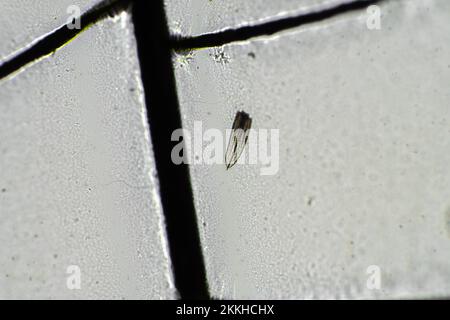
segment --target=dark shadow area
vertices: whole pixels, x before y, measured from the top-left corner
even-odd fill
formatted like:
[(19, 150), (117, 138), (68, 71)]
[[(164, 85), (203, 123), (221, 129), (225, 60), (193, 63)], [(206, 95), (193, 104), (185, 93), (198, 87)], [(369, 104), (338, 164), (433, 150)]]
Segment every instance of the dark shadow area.
[(175, 284), (182, 299), (209, 299), (209, 295), (195, 210), (188, 166), (184, 164), (176, 165), (172, 162), (171, 155), (172, 148), (177, 142), (171, 142), (171, 136), (173, 131), (182, 127), (171, 53), (169, 32), (165, 14), (163, 0), (136, 0), (133, 6), (133, 18), (142, 78), (145, 92), (148, 119), (160, 186), (160, 193), (164, 212), (171, 259), (175, 280)]
[(281, 19), (260, 24), (233, 29), (228, 29), (215, 33), (210, 33), (193, 37), (173, 37), (171, 40), (171, 46), (174, 50), (178, 51), (199, 48), (221, 46), (230, 43), (240, 41), (244, 41), (255, 37), (274, 34), (281, 31), (307, 24), (319, 22), (333, 17), (339, 15), (364, 9), (371, 5), (378, 4), (388, 0), (361, 0), (353, 2), (346, 3), (324, 10)]
[(175, 285), (182, 299), (210, 299), (206, 274), (188, 165), (175, 165), (171, 158), (171, 151), (176, 142), (170, 141), (173, 131), (182, 127), (181, 117), (172, 60), (172, 50), (183, 50), (197, 48), (218, 46), (259, 36), (270, 35), (291, 28), (328, 19), (338, 15), (364, 9), (373, 4), (378, 4), (388, 0), (365, 0), (351, 2), (321, 11), (250, 26), (187, 38), (175, 38), (170, 36), (164, 8), (164, 0), (119, 0), (115, 1), (104, 1), (81, 16), (82, 29), (70, 29), (64, 25), (0, 66), (0, 79), (4, 78), (33, 61), (51, 53), (82, 32), (83, 28), (107, 16), (127, 8), (132, 3), (132, 13), (143, 85), (145, 92), (145, 101), (160, 188), (160, 194), (164, 213), (171, 260), (175, 281)]

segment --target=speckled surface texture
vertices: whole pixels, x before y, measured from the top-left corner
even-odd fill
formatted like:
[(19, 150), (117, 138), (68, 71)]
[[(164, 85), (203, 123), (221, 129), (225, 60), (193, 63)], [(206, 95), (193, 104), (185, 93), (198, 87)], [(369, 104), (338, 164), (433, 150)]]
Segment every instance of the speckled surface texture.
[[(261, 176), (259, 165), (237, 165), (226, 172), (224, 165), (192, 165), (191, 174), (211, 294), (220, 298), (407, 298), (450, 296), (450, 170), (450, 128), (449, 108), (450, 104), (450, 2), (442, 0), (430, 1), (393, 1), (381, 6), (381, 30), (369, 30), (366, 25), (367, 12), (349, 14), (267, 37), (217, 48), (196, 50), (174, 57), (180, 103), (185, 127), (192, 131), (194, 121), (202, 121), (203, 128), (230, 129), (236, 110), (245, 110), (253, 119), (253, 128), (279, 129), (279, 172), (272, 176)], [(370, 290), (367, 284), (371, 264), (378, 266), (381, 277), (381, 290)]]
[[(132, 24), (128, 13), (123, 13), (98, 23), (56, 53), (29, 66), (11, 78), (0, 82), (0, 241), (2, 245), (0, 260), (0, 299), (22, 298), (145, 299), (168, 299), (176, 297), (168, 257), (158, 186), (148, 128)], [(79, 290), (70, 290), (66, 285), (70, 275), (67, 268), (72, 265), (78, 266), (81, 273), (81, 285)]]
[[(172, 52), (177, 87), (168, 84), (164, 93), (152, 95), (153, 87), (171, 68), (151, 68), (162, 56), (141, 55), (144, 71), (156, 71), (146, 80), (144, 92), (131, 13), (111, 10), (112, 17), (101, 19), (59, 48), (52, 47), (63, 34), (52, 33), (67, 22), (69, 5), (77, 5), (83, 13), (105, 0), (52, 1), (3, 0), (0, 4), (0, 66), (47, 36), (50, 55), (43, 57), (39, 50), (30, 53), (36, 59), (29, 65), (18, 59), (0, 83), (0, 299), (178, 299), (167, 242), (171, 239), (172, 257), (193, 257), (181, 251), (190, 245), (203, 252), (210, 294), (212, 298), (261, 299), (334, 299), (427, 298), (450, 297), (450, 99), (450, 0), (385, 0), (380, 5), (380, 29), (369, 28), (375, 12), (364, 8), (330, 17), (314, 16), (317, 21), (241, 42), (232, 40), (247, 38), (240, 28), (326, 10), (350, 2), (346, 0), (226, 0), (164, 0), (171, 35), (187, 37), (209, 34), (196, 49)], [(146, 110), (154, 111), (146, 100), (168, 108), (166, 117), (151, 117), (151, 123), (175, 123), (170, 117), (177, 113), (176, 94), (180, 104), (183, 128), (189, 130), (194, 147), (191, 154), (190, 174), (201, 246), (183, 240), (181, 233), (167, 235), (160, 195), (168, 199), (169, 190), (160, 191), (150, 133), (154, 139), (158, 162), (168, 159), (158, 134), (162, 128), (149, 128)], [(213, 155), (223, 160), (230, 128), (238, 110), (251, 116), (253, 132), (243, 154), (257, 150), (257, 164), (237, 164), (227, 170), (225, 164), (207, 164), (215, 132), (223, 148)], [(148, 27), (144, 9), (137, 25), (139, 44), (144, 46), (148, 35), (158, 40), (166, 26)], [(161, 182), (182, 182), (184, 177), (172, 178), (164, 163), (159, 162)], [(269, 136), (269, 150), (260, 149), (267, 140), (262, 130), (278, 130), (278, 136)], [(177, 274), (178, 285), (187, 274), (197, 280), (186, 268)], [(232, 41), (221, 47), (208, 47), (208, 41)], [(202, 149), (195, 145), (199, 136), (195, 128), (202, 125)], [(224, 29), (238, 29), (229, 37), (220, 38)], [(188, 211), (166, 210), (168, 218)], [(197, 234), (193, 223), (190, 229), (167, 228)], [(272, 27), (267, 26), (256, 32), (268, 34)], [(192, 265), (201, 265), (201, 261), (191, 259)], [(267, 161), (272, 161), (272, 170), (267, 170)], [(186, 267), (178, 259), (177, 268)]]
[(2, 0), (0, 3), (0, 11), (1, 15), (0, 24), (0, 63), (11, 58), (16, 54), (20, 52), (40, 38), (65, 24), (71, 15), (68, 11), (69, 6), (78, 6), (81, 14), (100, 2), (100, 0), (41, 0), (37, 1), (21, 0)]

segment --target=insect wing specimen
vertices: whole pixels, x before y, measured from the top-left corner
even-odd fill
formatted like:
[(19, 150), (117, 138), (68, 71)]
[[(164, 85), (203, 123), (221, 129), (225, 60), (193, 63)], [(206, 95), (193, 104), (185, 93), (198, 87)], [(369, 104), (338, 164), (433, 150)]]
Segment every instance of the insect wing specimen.
[(225, 157), (225, 162), (227, 170), (233, 166), (237, 162), (243, 151), (247, 142), (249, 134), (249, 130), (251, 127), (252, 120), (247, 113), (239, 110), (236, 115), (233, 123), (232, 130)]

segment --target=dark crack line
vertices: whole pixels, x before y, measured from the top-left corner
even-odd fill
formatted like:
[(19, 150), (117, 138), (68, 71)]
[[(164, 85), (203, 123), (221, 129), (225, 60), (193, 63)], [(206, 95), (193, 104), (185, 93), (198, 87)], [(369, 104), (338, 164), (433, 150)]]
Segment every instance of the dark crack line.
[(160, 193), (164, 214), (171, 261), (175, 280), (175, 285), (182, 299), (209, 299), (209, 295), (205, 269), (192, 191), (188, 165), (184, 164), (178, 165), (174, 164), (171, 158), (171, 152), (174, 144), (171, 140), (171, 136), (174, 130), (182, 128), (182, 123), (172, 61), (172, 51), (169, 45), (170, 36), (165, 14), (163, 0), (135, 0), (133, 7), (133, 19), (142, 79), (145, 93), (145, 100), (160, 189)]
[(176, 51), (181, 51), (200, 48), (220, 46), (235, 42), (242, 41), (261, 36), (272, 35), (281, 31), (290, 29), (307, 24), (315, 23), (329, 19), (336, 16), (364, 9), (371, 5), (379, 4), (388, 0), (361, 0), (342, 4), (320, 11), (303, 14), (297, 16), (289, 17), (260, 24), (246, 26), (234, 29), (228, 29), (218, 32), (205, 34), (193, 37), (171, 37), (171, 47)]
[(127, 8), (132, 0), (116, 0), (114, 1), (108, 0), (100, 3), (87, 11), (80, 16), (82, 28), (80, 29), (69, 29), (65, 24), (38, 41), (36, 43), (0, 65), (0, 79), (6, 78), (8, 76), (19, 70), (28, 64), (52, 53), (78, 35), (92, 24), (104, 18)]
[(182, 124), (172, 60), (172, 51), (219, 46), (264, 35), (271, 35), (284, 30), (321, 21), (346, 13), (363, 9), (373, 4), (377, 4), (388, 0), (365, 0), (342, 4), (332, 8), (260, 24), (192, 37), (181, 38), (170, 36), (164, 8), (164, 0), (108, 0), (96, 6), (81, 16), (82, 30), (70, 29), (65, 25), (59, 28), (16, 56), (0, 65), (0, 79), (8, 76), (28, 64), (53, 52), (74, 38), (90, 25), (109, 15), (119, 12), (133, 3), (132, 15), (134, 26), (148, 118), (160, 188), (160, 194), (164, 213), (171, 260), (176, 287), (182, 299), (210, 299), (210, 297), (198, 227), (188, 165), (174, 165), (171, 159), (171, 153), (173, 146), (171, 139), (172, 132), (176, 129), (182, 128)]

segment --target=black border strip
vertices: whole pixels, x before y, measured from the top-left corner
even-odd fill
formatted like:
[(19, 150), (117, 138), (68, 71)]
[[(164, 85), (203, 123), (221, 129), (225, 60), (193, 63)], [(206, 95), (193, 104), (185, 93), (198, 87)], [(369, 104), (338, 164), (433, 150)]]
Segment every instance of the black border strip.
[(335, 16), (363, 9), (371, 5), (378, 4), (387, 0), (358, 0), (351, 2), (342, 4), (320, 11), (308, 13), (297, 16), (289, 17), (260, 24), (246, 26), (235, 29), (228, 29), (218, 32), (205, 34), (193, 37), (173, 37), (171, 40), (171, 46), (174, 50), (179, 51), (200, 48), (221, 46), (227, 44), (240, 41), (244, 41), (255, 37), (274, 34), (281, 31), (297, 27), (302, 25), (314, 23), (329, 19)]

